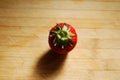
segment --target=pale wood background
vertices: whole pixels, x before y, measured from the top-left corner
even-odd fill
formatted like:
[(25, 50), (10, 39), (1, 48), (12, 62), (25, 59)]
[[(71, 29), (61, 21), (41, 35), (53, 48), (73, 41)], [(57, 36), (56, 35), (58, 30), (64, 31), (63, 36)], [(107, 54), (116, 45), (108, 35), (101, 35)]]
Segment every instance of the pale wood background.
[[(0, 80), (119, 80), (120, 78), (120, 0), (0, 0)], [(49, 29), (59, 22), (65, 22), (69, 23), (75, 27), (77, 31), (78, 35), (78, 42), (76, 47), (67, 55), (54, 55), (51, 51), (47, 41), (48, 37)]]

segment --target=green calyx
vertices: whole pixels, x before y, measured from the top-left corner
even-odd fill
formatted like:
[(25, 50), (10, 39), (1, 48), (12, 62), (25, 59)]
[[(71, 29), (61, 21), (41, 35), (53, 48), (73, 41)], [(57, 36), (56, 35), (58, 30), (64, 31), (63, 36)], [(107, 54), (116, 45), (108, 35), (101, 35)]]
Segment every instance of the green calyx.
[(51, 32), (55, 33), (49, 36), (52, 36), (50, 37), (55, 36), (54, 40), (53, 41), (54, 46), (56, 46), (60, 44), (62, 49), (63, 48), (68, 44), (71, 46), (73, 45), (71, 44), (70, 41), (71, 40), (73, 39), (70, 37), (76, 35), (70, 32), (70, 27), (69, 26), (67, 27), (65, 23), (63, 27), (62, 28), (60, 24), (58, 24), (59, 26), (53, 31)]

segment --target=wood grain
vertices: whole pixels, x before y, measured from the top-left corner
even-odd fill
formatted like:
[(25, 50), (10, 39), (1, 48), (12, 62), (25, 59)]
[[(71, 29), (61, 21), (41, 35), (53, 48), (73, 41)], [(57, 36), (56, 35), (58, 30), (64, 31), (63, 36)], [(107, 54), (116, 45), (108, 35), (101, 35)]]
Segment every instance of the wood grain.
[[(1, 0), (0, 3), (0, 80), (119, 80), (120, 78), (120, 0)], [(74, 26), (77, 32), (78, 36), (78, 42), (76, 46), (68, 55), (64, 55), (54, 54), (52, 53), (48, 44), (48, 35), (50, 28), (54, 26), (55, 24), (60, 22), (64, 22), (69, 23)]]

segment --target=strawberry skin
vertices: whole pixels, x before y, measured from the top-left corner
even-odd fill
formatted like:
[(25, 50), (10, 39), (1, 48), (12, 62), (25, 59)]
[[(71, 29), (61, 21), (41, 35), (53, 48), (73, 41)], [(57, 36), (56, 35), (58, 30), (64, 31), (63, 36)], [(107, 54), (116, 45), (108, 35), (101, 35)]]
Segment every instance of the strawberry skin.
[(51, 48), (55, 53), (64, 54), (66, 54), (74, 48), (77, 42), (77, 35), (75, 30), (70, 24), (64, 23), (61, 23), (57, 24), (53, 27), (51, 29), (49, 33), (48, 41)]

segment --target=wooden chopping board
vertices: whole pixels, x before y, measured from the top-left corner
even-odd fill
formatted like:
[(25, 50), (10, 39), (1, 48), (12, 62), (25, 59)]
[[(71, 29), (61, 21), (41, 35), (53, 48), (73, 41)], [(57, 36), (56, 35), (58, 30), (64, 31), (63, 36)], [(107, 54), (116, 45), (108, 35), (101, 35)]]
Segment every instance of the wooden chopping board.
[[(120, 78), (120, 0), (44, 0), (1, 0), (0, 3), (0, 80), (119, 80)], [(58, 55), (52, 54), (50, 48), (48, 44), (48, 35), (50, 28), (60, 22), (64, 22), (69, 23), (74, 26), (77, 32), (78, 36), (78, 42), (75, 48), (67, 55)]]

